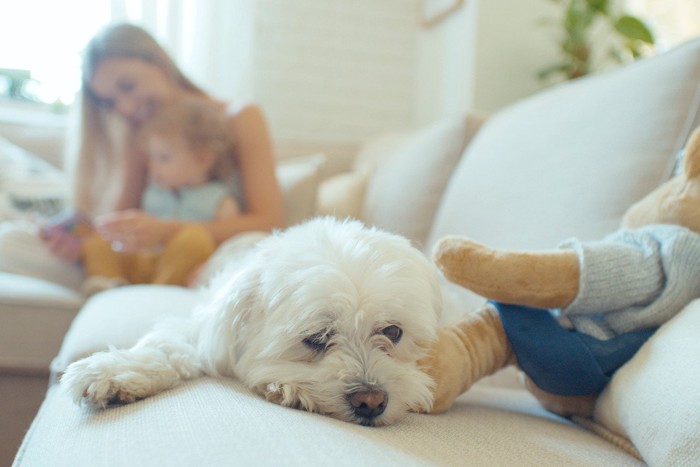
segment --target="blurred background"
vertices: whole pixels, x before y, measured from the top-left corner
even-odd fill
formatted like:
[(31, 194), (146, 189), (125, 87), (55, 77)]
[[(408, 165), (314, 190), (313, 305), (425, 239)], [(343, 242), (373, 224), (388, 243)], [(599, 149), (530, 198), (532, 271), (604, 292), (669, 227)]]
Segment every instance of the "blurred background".
[(0, 31), (0, 137), (3, 126), (42, 125), (60, 131), (79, 85), (81, 48), (98, 29), (111, 21), (129, 21), (144, 26), (162, 43), (189, 77), (214, 95), (226, 99), (252, 99), (264, 106), (274, 139), (283, 154), (319, 149), (328, 153), (351, 151), (361, 142), (377, 134), (416, 128), (455, 113), (489, 113), (549, 86), (664, 51), (700, 33), (700, 2), (693, 0), (275, 0), (1, 0)]

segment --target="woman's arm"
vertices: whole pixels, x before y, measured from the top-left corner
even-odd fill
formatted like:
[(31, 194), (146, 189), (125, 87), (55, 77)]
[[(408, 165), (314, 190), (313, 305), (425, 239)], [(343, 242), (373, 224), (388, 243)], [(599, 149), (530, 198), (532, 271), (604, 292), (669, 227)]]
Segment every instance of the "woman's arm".
[(283, 201), (276, 175), (276, 164), (271, 141), (263, 114), (260, 108), (254, 105), (247, 105), (229, 118), (230, 126), (236, 144), (241, 178), (247, 210), (239, 216), (231, 219), (210, 222), (206, 224), (216, 241), (220, 242), (240, 232), (256, 230), (268, 231), (274, 228), (284, 227)]
[(220, 202), (216, 210), (215, 215), (215, 220), (225, 220), (236, 217), (241, 215), (241, 210), (238, 202), (234, 198), (233, 196), (225, 196)]

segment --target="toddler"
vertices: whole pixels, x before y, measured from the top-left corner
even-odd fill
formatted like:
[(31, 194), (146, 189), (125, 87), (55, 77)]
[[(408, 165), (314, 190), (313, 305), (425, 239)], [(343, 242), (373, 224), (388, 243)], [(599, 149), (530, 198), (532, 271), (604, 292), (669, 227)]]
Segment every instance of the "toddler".
[[(210, 101), (191, 98), (162, 106), (139, 133), (140, 142), (148, 158), (148, 184), (143, 196), (142, 209), (149, 214), (162, 218), (204, 222), (237, 216), (241, 211), (233, 175), (232, 142), (229, 137), (223, 110)], [(124, 251), (129, 244), (104, 239), (96, 230), (83, 240), (83, 263), (87, 277), (81, 290), (88, 296), (105, 289), (131, 283), (186, 285), (191, 275), (215, 250), (216, 244), (210, 233), (198, 223), (190, 223), (173, 234), (160, 249), (134, 252)]]

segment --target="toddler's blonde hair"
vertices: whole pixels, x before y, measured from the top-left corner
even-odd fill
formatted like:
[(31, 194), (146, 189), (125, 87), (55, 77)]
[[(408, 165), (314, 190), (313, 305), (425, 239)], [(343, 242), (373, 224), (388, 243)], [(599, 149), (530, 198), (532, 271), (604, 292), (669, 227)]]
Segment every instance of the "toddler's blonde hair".
[(173, 139), (178, 138), (193, 152), (212, 151), (215, 157), (214, 162), (209, 172), (210, 180), (220, 180), (228, 183), (234, 169), (233, 142), (230, 132), (227, 126), (227, 119), (220, 105), (213, 101), (200, 98), (185, 98), (178, 101), (164, 105), (157, 110), (149, 121), (142, 126), (138, 134), (139, 143), (144, 151), (147, 151), (147, 144), (150, 137), (157, 136), (166, 139)]

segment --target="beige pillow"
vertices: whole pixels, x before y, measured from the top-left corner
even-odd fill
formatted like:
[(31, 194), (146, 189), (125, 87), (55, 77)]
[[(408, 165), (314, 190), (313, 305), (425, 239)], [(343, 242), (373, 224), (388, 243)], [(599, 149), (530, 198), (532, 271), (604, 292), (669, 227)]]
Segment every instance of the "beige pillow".
[(416, 133), (406, 140), (389, 156), (379, 161), (368, 182), (363, 208), (363, 218), (367, 223), (405, 236), (420, 245), (424, 244), (431, 226), (435, 212), (447, 182), (465, 147), (477, 126), (476, 122), (461, 116), (446, 119)]
[(700, 369), (700, 300), (696, 300), (670, 321), (662, 326), (644, 345), (631, 360), (619, 369), (597, 401), (595, 419), (610, 430), (629, 439), (635, 446), (648, 464), (661, 466), (700, 465)]
[(320, 182), (321, 172), (326, 160), (325, 154), (314, 154), (314, 155), (284, 159), (278, 162), (276, 173), (284, 201), (286, 225), (293, 225), (312, 217), (315, 213), (318, 186)]
[(346, 172), (330, 177), (322, 182), (319, 188), (317, 203), (317, 214), (322, 215), (330, 215), (340, 218), (348, 217), (363, 220), (363, 208), (368, 180), (376, 169), (384, 160), (392, 156), (411, 136), (410, 132), (396, 132), (383, 134), (369, 139), (363, 143), (353, 158), (351, 171)]
[(316, 211), (318, 215), (327, 215), (334, 216), (338, 218), (349, 218), (362, 219), (362, 208), (368, 173), (367, 169), (339, 174), (323, 181), (319, 187)]

